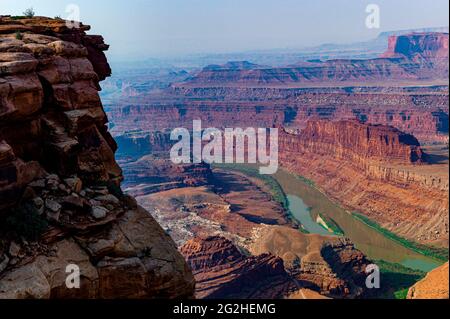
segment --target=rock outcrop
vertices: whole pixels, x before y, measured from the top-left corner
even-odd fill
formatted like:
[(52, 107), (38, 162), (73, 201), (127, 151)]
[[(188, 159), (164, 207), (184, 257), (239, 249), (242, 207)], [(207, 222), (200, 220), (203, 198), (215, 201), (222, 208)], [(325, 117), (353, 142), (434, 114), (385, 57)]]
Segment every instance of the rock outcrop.
[(203, 238), (194, 238), (181, 247), (181, 252), (185, 257), (192, 269), (197, 283), (196, 288), (196, 297), (210, 299), (224, 298), (257, 299), (266, 299), (283, 298), (298, 288), (295, 281), (289, 277), (285, 270), (281, 259), (271, 254), (262, 254), (258, 256), (245, 257), (228, 239), (215, 236)]
[[(68, 28), (64, 20), (39, 17), (28, 19), (16, 19), (1, 15), (0, 20), (0, 263), (0, 298), (160, 298), (193, 297), (194, 278), (172, 240), (146, 211), (139, 207), (133, 199), (120, 191), (122, 172), (114, 158), (116, 145), (106, 126), (107, 119), (98, 94), (100, 81), (111, 74), (104, 52), (108, 47), (100, 36), (86, 35), (89, 26), (81, 24), (79, 29)], [(76, 265), (80, 271), (80, 289), (70, 289), (66, 286), (67, 266)]]
[(195, 164), (174, 164), (170, 159), (157, 157), (152, 155), (148, 155), (141, 158), (137, 161), (126, 162), (120, 163), (126, 177), (126, 181), (123, 186), (127, 193), (133, 196), (143, 196), (158, 192), (165, 191), (172, 189), (184, 187), (195, 187), (208, 185), (212, 177), (211, 169), (208, 164), (203, 163)]
[(427, 274), (425, 278), (418, 282), (412, 287), (408, 291), (407, 299), (449, 299), (449, 264), (448, 262), (443, 265), (433, 270)]
[(265, 225), (258, 230), (258, 234), (250, 248), (251, 255), (247, 256), (242, 252), (229, 240), (219, 236), (197, 237), (186, 242), (180, 249), (193, 271), (197, 283), (196, 288), (196, 297), (202, 298), (307, 298), (304, 292), (313, 291), (321, 295), (336, 298), (352, 298), (368, 296), (369, 292), (365, 287), (365, 269), (370, 263), (362, 253), (356, 249), (348, 239), (337, 237), (304, 234), (295, 229), (283, 226), (273, 226)]
[(279, 144), (281, 165), (293, 172), (313, 180), (326, 194), (342, 203), (348, 210), (360, 212), (374, 220), (384, 227), (395, 233), (415, 241), (446, 246), (448, 242), (449, 225), (448, 220), (448, 175), (446, 171), (435, 171), (432, 165), (425, 163), (427, 155), (423, 153), (416, 139), (393, 128), (363, 124), (353, 121), (311, 121), (303, 131), (289, 133), (281, 132)]
[(137, 96), (130, 96), (114, 99), (113, 104), (108, 106), (108, 114), (113, 123), (111, 131), (115, 137), (137, 129), (144, 131), (159, 131), (182, 127), (191, 128), (193, 119), (201, 119), (205, 127), (234, 127), (238, 122), (240, 127), (254, 126), (263, 127), (271, 127), (276, 124), (298, 128), (303, 128), (309, 120), (316, 119), (332, 120), (347, 119), (356, 119), (372, 124), (389, 125), (413, 135), (422, 142), (442, 142), (448, 140), (448, 86), (397, 87), (403, 84), (394, 82), (393, 87), (360, 87), (366, 84), (362, 81), (359, 86), (340, 88), (290, 88), (289, 86), (277, 88), (269, 87), (249, 87), (244, 83), (234, 87), (221, 87), (195, 88), (177, 87), (155, 94), (143, 92)]
[(296, 149), (300, 151), (303, 150), (319, 155), (334, 155), (336, 159), (356, 162), (367, 159), (393, 163), (397, 162), (404, 164), (419, 163), (424, 161), (424, 157), (418, 141), (414, 136), (404, 133), (392, 127), (377, 125), (369, 125), (355, 120), (331, 121), (319, 120), (317, 121), (309, 121), (306, 126), (298, 136), (291, 134), (281, 134), (280, 145), (280, 149), (285, 150)]
[(449, 38), (448, 33), (443, 33), (438, 32), (434, 33), (413, 33), (404, 35), (390, 36), (388, 40), (388, 49), (382, 56), (388, 58), (399, 57), (405, 57), (413, 60), (418, 58), (427, 59), (448, 59), (449, 51)]

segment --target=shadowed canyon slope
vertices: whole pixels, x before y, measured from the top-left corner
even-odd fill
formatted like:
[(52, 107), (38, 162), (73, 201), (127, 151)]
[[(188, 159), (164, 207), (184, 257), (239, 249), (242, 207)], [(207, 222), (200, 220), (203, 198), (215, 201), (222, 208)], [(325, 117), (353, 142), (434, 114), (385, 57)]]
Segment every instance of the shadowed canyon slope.
[(271, 254), (262, 254), (258, 256), (245, 257), (230, 241), (220, 237), (208, 237), (206, 238), (194, 238), (181, 247), (181, 252), (185, 257), (192, 269), (197, 282), (196, 293), (196, 298), (237, 298), (266, 299), (281, 298), (296, 290), (297, 286), (295, 282), (286, 272), (281, 259)]
[[(110, 69), (103, 52), (108, 48), (101, 36), (92, 36), (85, 33), (90, 27), (82, 24), (80, 29), (68, 29), (64, 20), (39, 17), (28, 19), (16, 19), (0, 16), (0, 275), (0, 298), (156, 298), (193, 297), (194, 278), (172, 240), (146, 211), (139, 207), (133, 198), (121, 193), (122, 172), (113, 156), (117, 147), (106, 126), (107, 120), (98, 94), (99, 81), (110, 75)], [(67, 264), (77, 264), (81, 273), (81, 289), (66, 289)]]

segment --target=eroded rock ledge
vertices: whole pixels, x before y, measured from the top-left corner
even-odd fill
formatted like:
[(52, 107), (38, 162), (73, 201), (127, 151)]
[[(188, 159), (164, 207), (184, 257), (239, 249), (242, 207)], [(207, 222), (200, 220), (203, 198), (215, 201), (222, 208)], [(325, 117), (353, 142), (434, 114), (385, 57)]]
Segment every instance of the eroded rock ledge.
[(347, 239), (327, 236), (313, 235), (305, 235), (294, 229), (282, 226), (266, 226), (262, 228), (260, 237), (252, 244), (251, 251), (252, 255), (246, 256), (229, 240), (219, 236), (197, 237), (186, 242), (180, 249), (191, 267), (197, 282), (196, 291), (196, 296), (200, 298), (285, 298), (306, 287), (323, 295), (339, 298), (354, 298), (368, 295), (369, 291), (365, 286), (365, 270), (370, 261)]
[[(81, 25), (79, 29), (68, 29), (64, 20), (39, 17), (28, 19), (16, 19), (0, 16), (0, 294), (0, 298), (160, 298), (192, 297), (194, 289), (193, 276), (172, 240), (145, 210), (137, 206), (135, 200), (121, 193), (122, 172), (114, 158), (116, 144), (106, 128), (107, 119), (99, 97), (99, 81), (110, 75), (111, 71), (103, 51), (108, 49), (101, 36), (86, 35), (89, 26)], [(77, 264), (81, 273), (81, 289), (67, 289), (65, 282), (67, 276), (66, 269), (68, 264)]]

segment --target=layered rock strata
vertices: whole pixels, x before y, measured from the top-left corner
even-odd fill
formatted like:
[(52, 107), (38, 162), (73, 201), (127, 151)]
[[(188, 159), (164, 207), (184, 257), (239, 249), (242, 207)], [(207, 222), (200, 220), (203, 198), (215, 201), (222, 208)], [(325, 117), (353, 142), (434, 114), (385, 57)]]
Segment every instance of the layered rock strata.
[(449, 264), (448, 262), (443, 265), (433, 270), (427, 274), (425, 278), (418, 282), (412, 287), (408, 291), (407, 299), (449, 299)]
[(305, 296), (300, 290), (311, 290), (326, 296), (337, 298), (352, 298), (366, 296), (368, 292), (365, 286), (365, 269), (369, 263), (363, 254), (354, 248), (352, 243), (345, 239), (341, 238), (316, 235), (305, 235), (294, 229), (282, 226), (263, 226), (259, 231), (260, 235), (251, 247), (252, 255), (246, 256), (230, 241), (222, 237), (215, 236), (205, 237), (197, 237), (186, 242), (180, 249), (192, 269), (197, 282), (196, 291), (196, 296), (200, 298), (292, 298), (292, 296)]
[[(390, 125), (415, 136), (422, 142), (448, 142), (448, 33), (429, 32), (390, 37), (388, 50), (382, 58), (365, 60), (337, 60), (309, 62), (283, 68), (260, 66), (247, 62), (234, 62), (219, 66), (209, 66), (185, 81), (176, 83), (164, 90), (127, 95), (117, 99), (108, 108), (114, 123), (113, 134), (119, 135), (129, 131), (130, 127), (150, 131), (169, 129), (176, 127), (191, 127), (193, 119), (202, 119), (205, 125), (217, 127), (251, 126), (268, 127), (279, 125), (303, 128), (307, 121), (313, 119), (358, 119), (371, 124)], [(134, 84), (137, 89), (146, 82)]]
[(296, 279), (301, 286), (317, 291), (325, 295), (336, 298), (350, 298), (361, 297), (369, 293), (365, 286), (366, 268), (371, 262), (347, 239), (340, 237), (323, 236), (314, 234), (304, 234), (294, 229), (278, 226), (266, 226), (260, 230), (256, 239), (249, 250), (254, 254), (270, 253), (281, 257), (287, 270), (292, 277)]
[(122, 161), (121, 166), (127, 179), (123, 185), (126, 192), (133, 196), (143, 196), (167, 190), (185, 187), (194, 187), (203, 186), (209, 184), (212, 178), (212, 172), (208, 164), (203, 163), (195, 164), (174, 164), (171, 160), (167, 158), (167, 152), (162, 156), (147, 155), (136, 161)]
[(327, 194), (345, 205), (346, 209), (366, 215), (394, 233), (422, 243), (432, 243), (440, 245), (448, 245), (448, 176), (446, 172), (435, 171), (432, 165), (426, 163), (427, 155), (423, 153), (418, 142), (414, 137), (389, 127), (369, 125), (353, 121), (311, 121), (303, 131), (290, 133), (284, 131), (280, 136), (280, 163), (289, 170), (312, 179)]
[(123, 135), (132, 130), (137, 129), (144, 131), (159, 131), (181, 127), (191, 128), (193, 120), (201, 119), (204, 127), (235, 127), (237, 123), (242, 127), (270, 127), (277, 125), (303, 128), (308, 120), (315, 119), (333, 120), (344, 119), (357, 119), (372, 124), (390, 125), (415, 136), (422, 142), (442, 142), (448, 140), (448, 86), (429, 87), (383, 88), (352, 87), (344, 88), (307, 88), (303, 89), (283, 88), (248, 88), (244, 84), (240, 87), (184, 88), (172, 88), (158, 95), (142, 93), (136, 97), (129, 96), (114, 101), (114, 105), (108, 105), (108, 113), (114, 124), (111, 132), (116, 136)]

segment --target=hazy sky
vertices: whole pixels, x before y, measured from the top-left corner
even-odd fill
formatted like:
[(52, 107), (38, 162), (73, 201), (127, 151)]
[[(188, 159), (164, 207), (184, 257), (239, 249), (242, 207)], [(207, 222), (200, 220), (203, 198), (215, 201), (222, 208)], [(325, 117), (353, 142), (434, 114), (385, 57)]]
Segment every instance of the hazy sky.
[[(20, 15), (27, 7), (33, 7), (37, 15), (68, 17), (65, 11), (67, 5), (74, 4), (79, 5), (81, 21), (93, 27), (91, 33), (102, 34), (111, 46), (108, 54), (115, 58), (136, 58), (194, 53), (232, 52), (259, 49), (284, 48), (296, 48), (316, 45), (324, 43), (346, 43), (370, 39), (382, 31), (438, 26), (448, 26), (448, 17), (449, 4), (448, 0), (261, 0), (80, 0), (76, 1), (54, 0), (0, 0), (0, 14)], [(381, 29), (369, 29), (365, 28), (366, 6), (371, 3), (378, 4), (381, 10)]]

